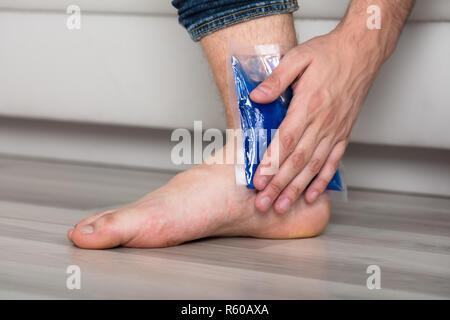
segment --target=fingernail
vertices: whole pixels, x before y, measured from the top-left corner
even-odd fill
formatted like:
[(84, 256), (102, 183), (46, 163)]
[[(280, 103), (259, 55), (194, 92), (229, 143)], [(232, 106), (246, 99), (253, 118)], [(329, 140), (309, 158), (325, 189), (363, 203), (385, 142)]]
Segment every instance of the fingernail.
[(256, 88), (255, 88), (254, 92), (255, 90), (258, 94), (269, 95), (270, 93), (270, 89), (264, 86), (261, 85)]
[(311, 193), (311, 197), (310, 197), (312, 200), (313, 201), (317, 198), (318, 194), (318, 192), (316, 191), (312, 191)]
[(89, 225), (83, 225), (76, 228), (82, 233), (85, 234), (91, 234), (95, 231), (94, 230), (93, 226), (88, 224)]
[(281, 211), (286, 212), (291, 208), (291, 204), (290, 200), (286, 198), (281, 198), (278, 204), (279, 209), (281, 209)]
[(268, 197), (264, 197), (260, 200), (260, 204), (261, 206), (264, 211), (269, 209), (271, 202), (270, 198)]

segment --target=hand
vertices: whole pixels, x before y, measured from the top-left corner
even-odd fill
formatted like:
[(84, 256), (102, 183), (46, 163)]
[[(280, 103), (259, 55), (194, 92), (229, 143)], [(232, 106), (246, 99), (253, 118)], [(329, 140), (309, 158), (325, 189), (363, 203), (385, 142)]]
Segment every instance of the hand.
[[(307, 188), (305, 197), (308, 202), (314, 202), (326, 188), (338, 167), (349, 140), (353, 126), (369, 90), (384, 59), (384, 51), (377, 46), (358, 41), (343, 30), (336, 30), (329, 34), (315, 38), (290, 50), (281, 60), (279, 65), (270, 76), (251, 93), (251, 99), (259, 103), (268, 103), (274, 100), (292, 84), (293, 97), (286, 116), (277, 133), (278, 137), (270, 145), (254, 177), (254, 186), (260, 191), (255, 200), (255, 206), (260, 211), (265, 212), (273, 205), (277, 213), (286, 213)], [(261, 171), (262, 167), (270, 167), (271, 158), (279, 156), (279, 171), (274, 175), (262, 175)]]

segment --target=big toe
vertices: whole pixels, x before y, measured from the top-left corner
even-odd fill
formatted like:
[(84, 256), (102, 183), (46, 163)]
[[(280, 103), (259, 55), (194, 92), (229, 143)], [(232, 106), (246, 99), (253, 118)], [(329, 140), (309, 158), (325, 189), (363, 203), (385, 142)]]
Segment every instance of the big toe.
[(104, 211), (98, 212), (87, 217), (78, 222), (74, 227), (69, 229), (67, 233), (67, 236), (69, 240), (73, 242), (72, 236), (74, 229), (80, 226), (90, 224), (92, 223), (99, 218), (106, 214), (111, 213), (116, 211), (114, 210), (106, 210), (108, 211)]
[(98, 218), (90, 223), (78, 224), (75, 229), (73, 229), (70, 235), (71, 240), (77, 247), (88, 249), (99, 249), (112, 248), (122, 244), (123, 234), (117, 213), (107, 213)]

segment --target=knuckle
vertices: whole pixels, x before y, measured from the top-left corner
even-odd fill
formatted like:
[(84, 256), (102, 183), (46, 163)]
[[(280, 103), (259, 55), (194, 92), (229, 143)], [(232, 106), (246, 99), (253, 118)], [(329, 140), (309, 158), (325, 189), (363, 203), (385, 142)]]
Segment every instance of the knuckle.
[(307, 45), (303, 44), (305, 45), (300, 45), (294, 48), (295, 49), (290, 51), (287, 53), (292, 53), (292, 56), (296, 58), (297, 60), (302, 58), (305, 59), (309, 57), (310, 51), (311, 48)]
[(321, 163), (320, 159), (312, 159), (309, 165), (309, 168), (312, 173), (317, 174), (321, 168)]
[(322, 177), (318, 177), (320, 178), (317, 178), (317, 183), (319, 187), (320, 191), (326, 190), (325, 189), (327, 186), (329, 181), (326, 179)]
[(305, 48), (301, 47), (302, 46), (298, 46), (296, 47), (294, 52), (296, 57), (298, 58), (298, 57), (303, 55), (305, 51)]
[(345, 142), (346, 145), (350, 139), (352, 131), (352, 127), (349, 127), (347, 130), (347, 131), (344, 135), (342, 140)]
[(275, 73), (273, 73), (272, 76), (271, 76), (266, 80), (266, 84), (268, 85), (271, 90), (276, 92), (280, 90), (281, 85), (281, 81), (279, 76)]
[(302, 169), (305, 163), (305, 153), (302, 151), (298, 151), (292, 155), (292, 166), (296, 169)]
[(347, 134), (347, 129), (345, 125), (346, 124), (344, 124), (340, 126), (337, 131), (338, 133), (337, 137), (341, 140), (346, 138)]
[(302, 191), (302, 189), (294, 184), (290, 184), (286, 189), (286, 196), (293, 202), (297, 200), (300, 196)]
[(341, 140), (346, 140), (350, 137), (352, 129), (352, 123), (347, 122), (349, 121), (342, 120), (340, 124), (337, 129), (338, 134), (338, 138)]
[(286, 133), (288, 134), (282, 136), (281, 139), (281, 144), (284, 150), (288, 151), (286, 152), (291, 152), (293, 151), (295, 146), (295, 142), (293, 134), (289, 133)]
[(316, 110), (320, 108), (322, 106), (331, 104), (332, 98), (331, 99), (331, 94), (328, 90), (324, 89), (322, 89), (311, 96), (310, 100), (309, 105), (310, 110)]
[(336, 157), (338, 156), (334, 156), (329, 159), (329, 166), (331, 169), (330, 174), (334, 174), (335, 171), (339, 168), (340, 162), (340, 158)]
[(333, 174), (338, 170), (340, 163), (339, 159), (337, 159), (332, 162)]
[(277, 195), (280, 194), (283, 189), (283, 186), (277, 181), (273, 181), (269, 184), (268, 189), (269, 187), (269, 193), (273, 195)]

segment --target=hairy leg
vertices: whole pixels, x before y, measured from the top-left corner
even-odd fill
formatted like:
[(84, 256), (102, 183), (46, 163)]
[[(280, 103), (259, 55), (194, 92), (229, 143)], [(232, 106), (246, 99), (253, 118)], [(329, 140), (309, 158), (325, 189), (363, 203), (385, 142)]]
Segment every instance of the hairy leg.
[(227, 48), (229, 41), (248, 44), (248, 45), (277, 44), (289, 46), (295, 46), (297, 42), (292, 14), (280, 14), (278, 15), (268, 16), (255, 19), (219, 30), (202, 38), (200, 42), (208, 60), (214, 75), (216, 83), (218, 87), (223, 100), (226, 111), (229, 126), (231, 127), (233, 122), (230, 107), (228, 91), (226, 63)]

